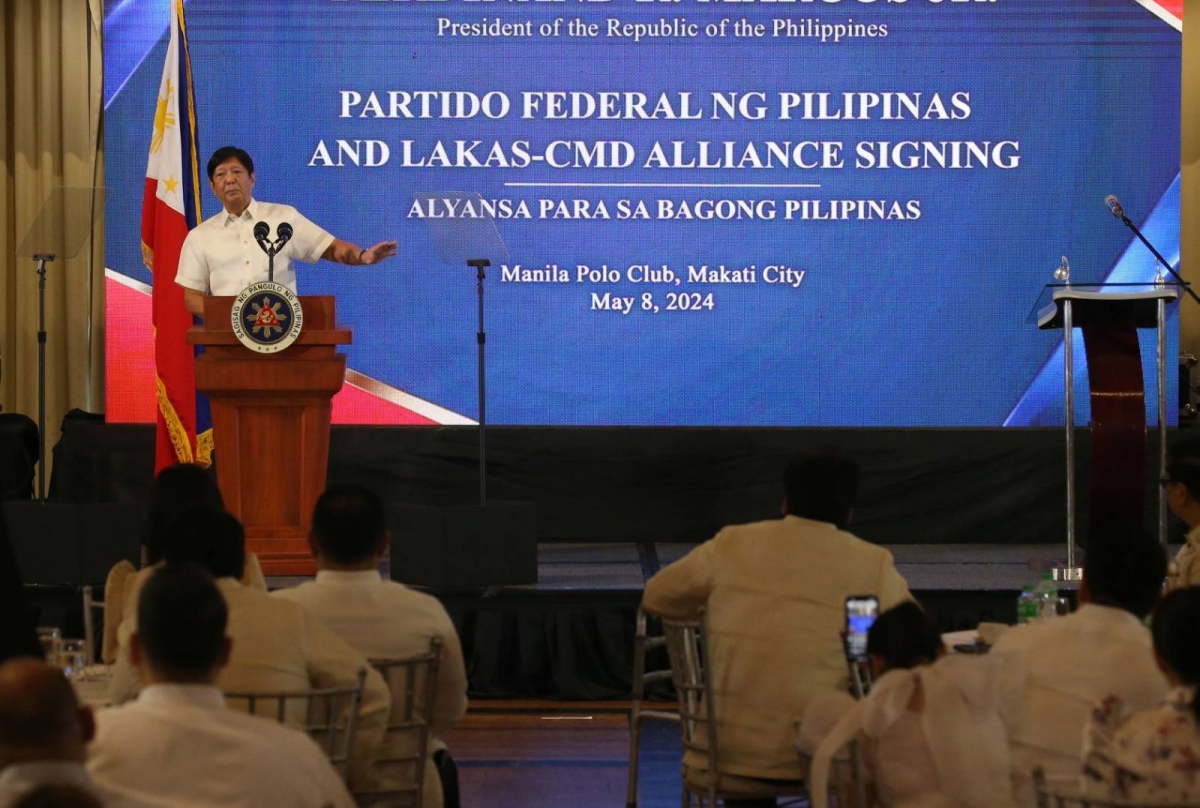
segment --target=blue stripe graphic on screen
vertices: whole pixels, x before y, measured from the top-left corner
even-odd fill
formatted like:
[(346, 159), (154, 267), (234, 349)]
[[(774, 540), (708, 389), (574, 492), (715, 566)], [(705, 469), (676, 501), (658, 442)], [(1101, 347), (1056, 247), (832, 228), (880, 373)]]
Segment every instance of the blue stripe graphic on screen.
[[(300, 266), (300, 292), (337, 296), (339, 319), (354, 329), (351, 368), (454, 412), (477, 418), (475, 271), (441, 262), (428, 215), (452, 227), (463, 208), (414, 203), (425, 195), (478, 193), (491, 206), (511, 263), (489, 268), (487, 292), (488, 422), (513, 425), (990, 426), (1051, 423), (1063, 404), (1054, 372), (1062, 335), (1036, 331), (1025, 315), (1064, 253), (1078, 270), (1153, 271), (1101, 203), (1108, 192), (1145, 217), (1164, 253), (1178, 253), (1178, 230), (1160, 229), (1179, 170), (1180, 33), (1133, 0), (998, 0), (988, 3), (842, 3), (434, 2), (191, 0), (188, 30), (206, 150), (237, 143), (256, 159), (258, 199), (290, 203), (334, 235), (364, 245), (395, 238), (401, 255), (376, 267)], [(164, 44), (153, 20), (133, 22), (125, 2), (106, 20), (106, 45), (120, 85), (107, 108), (108, 266), (143, 281), (137, 231), (147, 121)]]
[[(1005, 421), (1005, 426), (1050, 426), (1064, 423), (1065, 415), (1064, 399), (1065, 371), (1061, 339), (1039, 374)], [(1181, 178), (1177, 176), (1145, 222), (1138, 224), (1144, 235), (1163, 255), (1178, 270), (1180, 235), (1180, 202)], [(1130, 234), (1128, 245), (1111, 271), (1100, 275), (1084, 273), (1076, 278), (1109, 283), (1152, 283), (1155, 278), (1156, 259), (1142, 243)], [(1156, 333), (1144, 330), (1140, 335), (1144, 381), (1149, 423), (1156, 424), (1158, 408), (1157, 382)], [(1090, 401), (1087, 395), (1087, 365), (1081, 332), (1076, 331), (1073, 344), (1075, 371), (1075, 421), (1080, 424), (1090, 423)], [(1178, 350), (1178, 311), (1174, 306), (1168, 310), (1167, 347), (1167, 402), (1176, 401), (1179, 377), (1173, 371)], [(1178, 420), (1177, 407), (1168, 406), (1168, 425), (1175, 425)], [(1117, 220), (1097, 223), (1129, 233)], [(1170, 280), (1165, 269), (1162, 274)]]
[(104, 106), (106, 110), (114, 97), (120, 94), (126, 82), (143, 62), (151, 49), (167, 31), (170, 19), (170, 0), (122, 0), (106, 9), (104, 25), (105, 42), (104, 55)]

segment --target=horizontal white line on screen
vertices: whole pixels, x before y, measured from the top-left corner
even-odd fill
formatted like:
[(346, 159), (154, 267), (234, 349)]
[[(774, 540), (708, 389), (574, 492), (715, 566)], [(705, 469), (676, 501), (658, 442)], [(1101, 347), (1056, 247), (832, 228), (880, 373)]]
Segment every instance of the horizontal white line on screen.
[(575, 183), (505, 182), (505, 187), (585, 187), (608, 188), (755, 188), (763, 189), (778, 188), (792, 188), (815, 189), (820, 188), (820, 184), (750, 184), (728, 183)]
[(105, 267), (105, 275), (107, 279), (113, 280), (131, 289), (148, 295), (152, 294), (152, 288), (151, 286), (111, 268)]
[(357, 371), (347, 368), (345, 375), (346, 383), (359, 388), (372, 395), (390, 402), (400, 407), (411, 411), (441, 425), (475, 425), (477, 422), (457, 413), (425, 400)]

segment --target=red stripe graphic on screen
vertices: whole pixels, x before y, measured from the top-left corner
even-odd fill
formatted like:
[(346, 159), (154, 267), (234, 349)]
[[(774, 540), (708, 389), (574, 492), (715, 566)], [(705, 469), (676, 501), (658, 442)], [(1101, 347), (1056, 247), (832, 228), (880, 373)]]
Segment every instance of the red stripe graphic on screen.
[(1181, 29), (1181, 22), (1183, 15), (1184, 0), (1137, 0), (1135, 1), (1177, 29)]
[[(106, 273), (106, 394), (108, 403), (106, 417), (109, 422), (153, 423), (156, 413), (154, 347), (150, 331), (146, 327), (151, 311), (149, 287), (109, 269)], [(334, 424), (396, 425), (469, 424), (470, 420), (436, 407), (351, 370), (347, 374), (347, 383), (334, 398), (332, 416)], [(409, 407), (398, 402), (411, 401)]]

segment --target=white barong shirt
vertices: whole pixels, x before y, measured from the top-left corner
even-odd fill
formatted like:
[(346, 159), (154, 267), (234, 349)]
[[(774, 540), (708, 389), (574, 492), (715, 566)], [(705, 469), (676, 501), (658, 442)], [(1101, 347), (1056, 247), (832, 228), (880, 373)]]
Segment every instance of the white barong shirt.
[(236, 295), (249, 285), (268, 280), (269, 259), (255, 239), (253, 231), (259, 221), (269, 225), (269, 240), (277, 239), (277, 226), (284, 221), (293, 227), (293, 235), (274, 258), (274, 281), (296, 292), (295, 260), (315, 264), (335, 238), (306, 218), (293, 206), (252, 200), (240, 216), (235, 217), (223, 208), (189, 232), (182, 245), (175, 282), (181, 286), (214, 295)]
[(1005, 665), (1016, 666), (1011, 680), (1018, 683), (1017, 714), (1010, 717), (1010, 750), (1015, 795), (1019, 805), (1035, 805), (1032, 771), (1041, 765), (1051, 787), (1073, 789), (1079, 783), (1085, 725), (1095, 705), (1114, 695), (1134, 709), (1149, 709), (1161, 701), (1169, 686), (1154, 662), (1151, 634), (1137, 617), (1123, 609), (1087, 603), (1070, 615), (1017, 627), (1003, 634), (990, 653), (1005, 660)]
[(320, 748), (304, 733), (272, 721), (227, 709), (220, 690), (205, 685), (160, 685), (146, 687), (135, 702), (97, 712), (97, 735), (89, 747), (88, 772), (101, 787), (122, 798), (134, 799), (163, 808), (260, 808), (267, 805), (294, 808), (350, 808), (355, 805), (344, 784)]
[[(710, 667), (717, 704), (717, 722), (720, 772), (742, 777), (789, 780), (803, 776), (795, 746), (795, 723), (815, 695), (846, 687), (848, 672), (840, 633), (845, 624), (844, 600), (850, 595), (875, 595), (882, 611), (912, 597), (888, 550), (864, 541), (832, 525), (790, 515), (780, 519), (728, 527), (678, 561), (662, 569), (647, 582), (643, 602), (646, 609), (660, 615), (687, 617), (706, 605), (711, 636)], [(690, 753), (685, 758), (686, 765), (703, 767), (703, 758)]]
[[(399, 583), (383, 580), (377, 571), (340, 571), (320, 570), (314, 581), (274, 592), (273, 597), (301, 605), (357, 651), (370, 659), (411, 657), (428, 651), (431, 638), (440, 637), (442, 641), (431, 732), (435, 739), (461, 719), (467, 708), (467, 680), (462, 649), (455, 627), (444, 607), (435, 597), (414, 590)], [(425, 770), (425, 807), (442, 805), (440, 784), (432, 760), (427, 760)], [(373, 787), (383, 788), (387, 783), (376, 780)], [(393, 694), (393, 702), (404, 699), (402, 694)]]

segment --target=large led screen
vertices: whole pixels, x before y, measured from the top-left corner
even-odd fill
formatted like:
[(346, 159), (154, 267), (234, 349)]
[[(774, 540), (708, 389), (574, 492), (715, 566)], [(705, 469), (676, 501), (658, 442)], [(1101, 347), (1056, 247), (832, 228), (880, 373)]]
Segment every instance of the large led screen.
[[(336, 421), (363, 423), (470, 423), (478, 418), (478, 296), (470, 250), (500, 255), (484, 279), (488, 422), (509, 425), (800, 426), (1020, 426), (1062, 423), (1062, 332), (1036, 330), (1026, 315), (1065, 254), (1075, 281), (1150, 282), (1155, 260), (1104, 207), (1110, 193), (1172, 262), (1179, 254), (1181, 4), (1140, 0), (820, 0), (717, 2), (713, 0), (192, 0), (185, 5), (201, 163), (220, 145), (238, 144), (256, 160), (256, 198), (291, 204), (331, 234), (362, 246), (394, 238), (400, 254), (379, 266), (299, 265), (299, 291), (336, 296), (339, 319), (353, 329), (348, 386), (338, 398)], [(142, 191), (167, 37), (167, 0), (110, 2), (105, 23), (109, 419), (152, 420), (154, 403), (146, 272), (139, 239)], [(202, 216), (215, 215), (220, 205), (206, 186)], [(1153, 366), (1154, 335), (1145, 333), (1146, 365)], [(1080, 363), (1080, 420), (1088, 418)], [(1150, 413), (1157, 397), (1148, 371)]]

